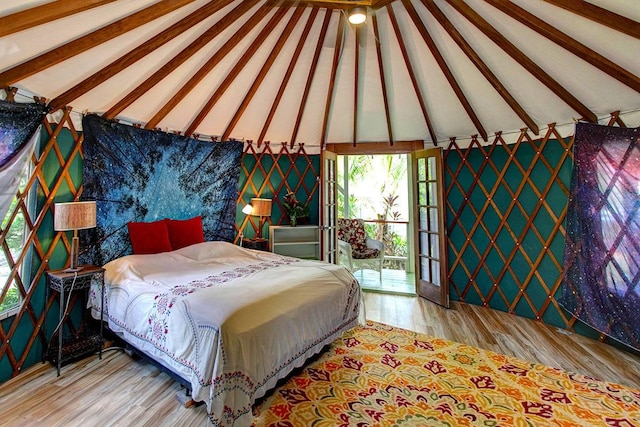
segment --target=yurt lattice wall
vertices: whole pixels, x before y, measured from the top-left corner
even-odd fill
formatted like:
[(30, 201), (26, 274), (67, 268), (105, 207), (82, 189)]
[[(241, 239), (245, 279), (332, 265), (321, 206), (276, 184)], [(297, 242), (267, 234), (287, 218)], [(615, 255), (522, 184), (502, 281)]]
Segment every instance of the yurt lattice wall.
[[(475, 137), (467, 148), (461, 148), (453, 139), (445, 152), (445, 173), (449, 268), (448, 275), (452, 299), (508, 312), (592, 336), (599, 336), (593, 330), (578, 322), (560, 307), (558, 301), (562, 282), (565, 221), (573, 157), (572, 153), (573, 137), (562, 138), (551, 124), (543, 138), (533, 139), (528, 129), (522, 130), (515, 144), (507, 144), (499, 133), (490, 144), (483, 147)], [(607, 125), (627, 127), (615, 112)]]
[[(21, 303), (0, 322), (0, 381), (16, 375), (25, 367), (40, 361), (49, 336), (57, 322), (58, 305), (56, 296), (50, 293), (45, 302), (46, 289), (45, 270), (64, 267), (70, 251), (70, 240), (64, 232), (53, 233), (53, 203), (75, 200), (81, 195), (82, 156), (81, 151), (82, 136), (76, 131), (70, 117), (71, 109), (64, 109), (58, 124), (54, 124), (45, 118), (38, 148), (31, 158), (30, 173), (16, 195), (17, 202), (9, 212), (0, 232), (0, 242), (3, 256), (9, 268), (8, 278), (0, 286), (0, 304), (13, 288), (18, 291)], [(74, 293), (70, 303), (70, 315), (63, 327), (73, 335), (84, 326), (77, 314), (82, 311), (82, 306), (74, 307), (79, 295)], [(17, 251), (8, 246), (7, 235), (13, 233), (23, 233), (23, 247)], [(16, 92), (12, 89), (5, 89), (7, 100), (12, 101)], [(47, 324), (47, 332), (42, 329), (49, 312), (56, 313)], [(15, 230), (19, 225), (23, 230)]]
[[(252, 197), (272, 198), (272, 215), (266, 220), (269, 225), (276, 225), (289, 224), (283, 204), (283, 197), (290, 191), (294, 193), (300, 202), (309, 204), (310, 210), (309, 223), (318, 225), (319, 179), (320, 155), (308, 155), (303, 144), (293, 146), (282, 142), (276, 151), (270, 142), (259, 146), (250, 141), (245, 147), (241, 169), (236, 226), (238, 239), (241, 233), (246, 237), (253, 237), (259, 225), (259, 218), (248, 216), (241, 213), (242, 207), (249, 203)], [(262, 234), (267, 237), (266, 229)]]

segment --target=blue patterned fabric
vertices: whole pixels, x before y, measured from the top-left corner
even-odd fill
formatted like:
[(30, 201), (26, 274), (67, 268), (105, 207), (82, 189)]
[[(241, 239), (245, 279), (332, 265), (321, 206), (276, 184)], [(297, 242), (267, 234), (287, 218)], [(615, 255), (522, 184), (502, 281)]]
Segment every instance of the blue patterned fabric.
[(562, 306), (576, 317), (595, 329), (635, 349), (640, 349), (640, 132), (640, 128), (632, 129), (618, 128), (579, 123), (576, 127), (574, 147), (574, 163), (567, 214), (564, 262), (563, 293), (559, 301)]
[(115, 258), (129, 254), (132, 250), (126, 225), (130, 221), (154, 221), (166, 218), (185, 219), (201, 215), (203, 224), (205, 240), (233, 241), (234, 236), (235, 214), (240, 166), (243, 144), (239, 142), (209, 142), (197, 140), (183, 136), (142, 129), (109, 121), (95, 115), (89, 115), (83, 118), (84, 144), (83, 189), (83, 199), (97, 200), (97, 228), (81, 234), (82, 246), (86, 251), (81, 255), (81, 261), (102, 265)]

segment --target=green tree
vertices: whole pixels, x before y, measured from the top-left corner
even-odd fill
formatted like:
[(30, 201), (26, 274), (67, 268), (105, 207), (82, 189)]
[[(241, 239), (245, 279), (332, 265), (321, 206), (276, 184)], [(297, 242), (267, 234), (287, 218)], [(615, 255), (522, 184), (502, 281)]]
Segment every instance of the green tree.
[[(6, 237), (6, 242), (11, 254), (14, 258), (22, 251), (24, 228), (24, 216), (20, 210), (10, 225), (9, 220), (17, 205), (17, 198), (14, 198), (8, 212), (2, 222), (2, 232), (9, 227)], [(16, 306), (20, 303), (20, 296), (18, 291), (12, 282), (7, 281), (10, 270), (5, 253), (0, 251), (0, 284), (4, 287), (9, 287), (4, 298), (0, 303), (0, 313), (10, 309)]]
[[(396, 221), (408, 218), (407, 205), (403, 210), (398, 202), (400, 198), (399, 194), (403, 189), (406, 195), (407, 183), (407, 160), (405, 155), (359, 155), (348, 157), (348, 169), (347, 174), (349, 186), (348, 202), (350, 218), (375, 219), (389, 221)], [(407, 256), (407, 245), (406, 236), (398, 234), (393, 227), (386, 224), (379, 225), (368, 223), (365, 226), (368, 234), (385, 243), (385, 254), (395, 256)], [(343, 188), (338, 195), (338, 211), (340, 216), (345, 215), (345, 197)], [(404, 262), (397, 260), (387, 260), (385, 265), (404, 268)], [(340, 166), (344, 162), (339, 162), (338, 174), (339, 184), (344, 181), (344, 172)]]

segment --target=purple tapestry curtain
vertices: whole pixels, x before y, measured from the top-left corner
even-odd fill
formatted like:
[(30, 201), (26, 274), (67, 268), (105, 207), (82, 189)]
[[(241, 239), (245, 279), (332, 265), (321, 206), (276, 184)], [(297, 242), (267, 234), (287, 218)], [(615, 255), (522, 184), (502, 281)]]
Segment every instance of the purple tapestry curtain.
[(559, 301), (562, 306), (580, 320), (595, 329), (635, 349), (640, 349), (640, 225), (640, 128), (627, 129), (580, 123), (576, 125), (574, 144), (574, 167), (572, 175), (566, 225), (567, 229), (564, 258), (563, 293)]
[(38, 135), (37, 131), (43, 120), (46, 109), (45, 105), (32, 103), (17, 103), (1, 100), (0, 105), (0, 224), (16, 195), (21, 178), (24, 173)]

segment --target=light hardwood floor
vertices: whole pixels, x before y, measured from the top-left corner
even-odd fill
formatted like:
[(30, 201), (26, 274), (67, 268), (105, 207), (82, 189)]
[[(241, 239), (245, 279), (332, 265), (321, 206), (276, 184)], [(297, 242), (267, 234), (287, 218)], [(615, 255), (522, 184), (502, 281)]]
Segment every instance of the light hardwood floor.
[[(101, 360), (91, 357), (64, 367), (60, 377), (56, 377), (55, 369), (48, 364), (39, 364), (0, 386), (0, 424), (10, 426), (179, 426), (208, 425), (204, 406), (187, 409), (179, 406), (174, 397), (181, 388), (167, 376), (145, 362), (133, 359), (119, 351), (108, 351)], [(640, 388), (640, 357), (588, 338), (559, 332), (554, 328), (513, 315), (480, 307), (455, 303), (450, 311), (415, 297), (365, 293), (365, 303), (368, 319), (488, 349), (505, 354), (633, 387)]]
[(390, 293), (399, 295), (416, 296), (415, 285), (415, 274), (400, 270), (383, 269), (381, 276), (376, 270), (357, 270), (354, 275), (361, 285), (364, 290), (368, 292), (379, 292)]

